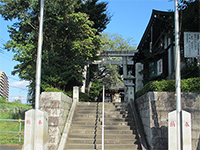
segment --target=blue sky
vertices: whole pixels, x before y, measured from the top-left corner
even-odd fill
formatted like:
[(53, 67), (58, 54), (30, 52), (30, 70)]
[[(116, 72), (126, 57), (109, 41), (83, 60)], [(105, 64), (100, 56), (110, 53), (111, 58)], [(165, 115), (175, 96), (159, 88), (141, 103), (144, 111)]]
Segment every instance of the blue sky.
[[(131, 38), (134, 40), (134, 44), (138, 45), (148, 23), (153, 9), (164, 11), (168, 11), (170, 9), (174, 9), (174, 1), (169, 2), (169, 0), (99, 0), (100, 2), (104, 1), (108, 2), (108, 9), (109, 13), (113, 16), (111, 22), (107, 25), (107, 29), (103, 32), (116, 33), (122, 35), (123, 39)], [(13, 72), (14, 66), (18, 63), (12, 60), (13, 56), (13, 53), (2, 50), (3, 46), (9, 39), (9, 34), (7, 31), (7, 26), (12, 25), (15, 21), (10, 22), (4, 21), (2, 17), (0, 17), (0, 51), (1, 49), (0, 56), (0, 71), (4, 71), (8, 77), (10, 86), (10, 94), (9, 101), (13, 101), (15, 99), (21, 99), (24, 104), (27, 98), (27, 93), (28, 91), (26, 86), (28, 83), (28, 81), (21, 81), (17, 75), (14, 76), (10, 74), (12, 70)]]

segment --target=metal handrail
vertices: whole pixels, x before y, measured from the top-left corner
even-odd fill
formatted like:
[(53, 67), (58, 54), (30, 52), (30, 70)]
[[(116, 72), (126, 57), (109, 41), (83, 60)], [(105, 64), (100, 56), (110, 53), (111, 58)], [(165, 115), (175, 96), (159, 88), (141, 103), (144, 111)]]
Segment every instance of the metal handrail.
[(21, 142), (21, 134), (24, 134), (24, 132), (21, 132), (21, 127), (23, 126), (20, 124), (26, 120), (16, 119), (0, 119), (0, 121), (8, 121), (19, 122), (20, 123), (19, 126), (19, 132), (9, 131), (0, 131), (0, 133), (15, 133), (19, 134), (19, 142)]
[(103, 84), (103, 94), (102, 107), (102, 150), (104, 150), (104, 109), (105, 105), (104, 107), (105, 95), (105, 87)]

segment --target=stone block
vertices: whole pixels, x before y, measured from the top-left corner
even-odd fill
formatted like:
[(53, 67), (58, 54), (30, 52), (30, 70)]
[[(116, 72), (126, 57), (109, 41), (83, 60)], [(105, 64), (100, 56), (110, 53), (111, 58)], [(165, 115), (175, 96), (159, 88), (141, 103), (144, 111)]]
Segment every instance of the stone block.
[(56, 150), (57, 146), (58, 145), (50, 143), (49, 145), (48, 143), (48, 150)]
[(40, 99), (41, 97), (41, 100), (45, 101), (46, 100), (50, 101), (55, 100), (61, 100), (61, 96), (64, 94), (60, 92), (44, 92), (42, 93)]
[(150, 106), (149, 102), (145, 102), (143, 106), (145, 110), (146, 109), (149, 109), (150, 107)]
[(162, 136), (161, 129), (161, 128), (154, 127), (152, 128), (151, 129), (152, 133), (152, 137), (155, 138), (161, 138), (162, 137), (161, 134)]
[[(161, 138), (164, 138), (168, 136), (167, 132), (168, 130), (168, 116), (167, 118), (168, 112), (175, 110), (176, 110), (176, 101), (175, 92), (149, 92), (135, 100), (135, 103), (141, 117), (142, 122), (144, 127), (145, 133), (147, 136), (148, 142), (150, 146), (152, 144), (150, 138), (151, 136), (152, 140), (154, 138), (151, 134), (151, 130), (154, 126), (155, 127), (159, 130), (161, 130)], [(192, 119), (192, 134), (193, 142), (192, 140), (193, 150), (195, 150), (200, 149), (200, 145), (198, 148), (199, 142), (199, 135), (200, 131), (199, 127), (200, 121), (200, 94), (194, 93), (181, 93), (182, 105), (183, 110), (185, 110), (191, 113)], [(197, 140), (195, 144), (194, 143), (195, 139)], [(162, 143), (162, 140), (159, 141)], [(152, 149), (156, 150), (157, 148)], [(148, 111), (149, 109), (149, 113), (147, 113)], [(162, 150), (166, 149), (162, 148)]]
[(48, 112), (48, 115), (54, 117), (59, 117), (60, 115), (60, 109), (58, 108), (45, 108), (45, 111)]
[(48, 121), (49, 125), (50, 126), (58, 126), (59, 124), (59, 117), (51, 117), (50, 115), (49, 119), (49, 123)]
[(150, 126), (150, 121), (149, 117), (147, 118), (142, 118), (142, 121), (145, 126)]
[(168, 139), (168, 127), (166, 126), (161, 126), (160, 130), (161, 128), (161, 137), (165, 139)]
[(65, 124), (66, 120), (66, 116), (65, 118), (60, 118), (59, 120), (59, 124), (57, 125), (61, 125)]
[(144, 127), (144, 131), (147, 136), (152, 137), (152, 133), (150, 127), (144, 126), (142, 127)]
[(67, 116), (72, 104), (72, 98), (71, 98), (64, 94), (60, 92), (43, 92), (41, 95), (40, 105), (40, 109), (43, 110), (47, 111), (49, 115), (49, 122), (48, 120), (49, 128), (48, 132), (49, 134), (49, 140), (48, 138), (49, 143), (48, 148), (53, 150), (57, 149), (58, 143), (61, 137), (61, 132), (63, 132), (65, 121), (66, 123)]
[(61, 133), (61, 129), (60, 131), (59, 126), (54, 126), (56, 127), (52, 126), (49, 126), (49, 131), (48, 129), (49, 135), (55, 135), (55, 136)]
[(49, 143), (54, 144), (58, 144), (59, 142), (59, 136), (57, 135), (55, 136), (51, 135), (50, 137), (49, 135), (48, 141)]
[(40, 108), (46, 109), (44, 108), (60, 108), (60, 101), (58, 100), (48, 100), (44, 99), (46, 100), (41, 99), (40, 104)]
[(163, 150), (164, 149), (168, 149), (168, 139), (164, 138), (157, 138), (152, 140), (152, 145), (153, 149), (158, 149)]

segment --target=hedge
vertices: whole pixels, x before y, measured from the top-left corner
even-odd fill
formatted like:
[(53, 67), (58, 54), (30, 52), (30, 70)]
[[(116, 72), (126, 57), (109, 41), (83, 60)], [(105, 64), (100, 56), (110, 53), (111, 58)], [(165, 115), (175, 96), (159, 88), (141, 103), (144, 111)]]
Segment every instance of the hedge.
[[(140, 90), (135, 93), (135, 98), (137, 98), (141, 96), (150, 91), (162, 91), (171, 92), (175, 92), (175, 80), (163, 80), (161, 81), (152, 81), (147, 84), (143, 87), (144, 88)], [(200, 93), (200, 78), (198, 77), (194, 78), (182, 79), (181, 82), (181, 92), (191, 92)]]

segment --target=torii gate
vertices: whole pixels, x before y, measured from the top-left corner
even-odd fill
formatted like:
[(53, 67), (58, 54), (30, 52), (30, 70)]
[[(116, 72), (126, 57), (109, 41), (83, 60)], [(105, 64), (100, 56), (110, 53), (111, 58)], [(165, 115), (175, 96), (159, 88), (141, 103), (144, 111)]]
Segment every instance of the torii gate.
[[(131, 50), (127, 51), (105, 51), (101, 52), (99, 56), (102, 57), (122, 57), (122, 61), (94, 61), (93, 64), (107, 64), (118, 65), (122, 64), (123, 65), (123, 69), (124, 85), (124, 89), (125, 95), (124, 102), (127, 103), (129, 102), (130, 98), (134, 98), (134, 88), (133, 79), (135, 79), (135, 77), (131, 75), (131, 74), (130, 70), (128, 73), (127, 69), (127, 65), (134, 65), (134, 62), (130, 60), (128, 60), (128, 57), (132, 57), (139, 51), (135, 50)], [(86, 74), (87, 73), (83, 74), (86, 75)]]

